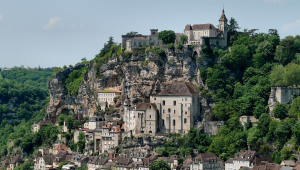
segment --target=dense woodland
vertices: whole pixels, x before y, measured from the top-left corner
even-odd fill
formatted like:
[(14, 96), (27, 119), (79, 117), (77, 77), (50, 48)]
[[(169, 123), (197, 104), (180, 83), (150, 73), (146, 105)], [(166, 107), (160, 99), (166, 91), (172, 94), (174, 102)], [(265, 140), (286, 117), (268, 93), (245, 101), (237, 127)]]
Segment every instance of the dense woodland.
[[(214, 153), (225, 161), (241, 150), (250, 148), (261, 154), (271, 155), (275, 162), (280, 164), (281, 160), (292, 159), (297, 159), (294, 154), (300, 152), (300, 124), (299, 120), (300, 114), (300, 97), (294, 95), (293, 104), (278, 104), (274, 110), (274, 117), (270, 117), (268, 113), (268, 100), (270, 92), (272, 86), (290, 86), (297, 87), (300, 83), (300, 36), (288, 36), (281, 39), (276, 30), (270, 29), (268, 33), (257, 33), (253, 30), (246, 30), (240, 31), (237, 21), (232, 18), (229, 22), (228, 36), (229, 48), (222, 49), (210, 47), (208, 38), (203, 49), (203, 57), (209, 58), (210, 62), (207, 67), (200, 70), (201, 78), (205, 85), (197, 87), (200, 95), (212, 99), (215, 103), (213, 111), (214, 120), (226, 121), (216, 136), (208, 136), (198, 129), (191, 129), (186, 136), (175, 134), (167, 135), (173, 139), (164, 143), (164, 147), (157, 149), (157, 153), (162, 156), (178, 155), (185, 157), (193, 154), (193, 149), (197, 149), (200, 153), (209, 152)], [(45, 108), (48, 101), (49, 94), (46, 88), (46, 80), (50, 79), (52, 72), (42, 71), (13, 71), (2, 71), (0, 83), (0, 113), (17, 113), (14, 117), (1, 116), (0, 135), (0, 152), (1, 156), (8, 154), (7, 149), (8, 139), (13, 139), (15, 147), (20, 147), (28, 153), (33, 153), (33, 149), (43, 146), (49, 146), (55, 139), (60, 127), (49, 126), (34, 134), (30, 134), (31, 125), (35, 121), (41, 120), (45, 114)], [(143, 51), (126, 52), (119, 45), (114, 43), (111, 36), (108, 41), (92, 61), (88, 62), (84, 58), (80, 64), (95, 62), (96, 74), (99, 79), (103, 76), (98, 71), (102, 64), (106, 63), (110, 57), (121, 55), (125, 60), (134, 54), (144, 56), (147, 52), (151, 51), (165, 58), (165, 52), (159, 48), (147, 48)], [(77, 96), (79, 85), (83, 80), (83, 76), (87, 71), (87, 66), (82, 69), (74, 71), (68, 77), (65, 86), (69, 96)], [(243, 115), (253, 116), (259, 120), (257, 126), (247, 125), (241, 125), (238, 118)], [(71, 128), (77, 126), (78, 122), (74, 121), (70, 115), (63, 115), (59, 117), (59, 125), (67, 119), (67, 126)], [(182, 37), (179, 44), (175, 47), (168, 39), (168, 49), (175, 50), (191, 49), (193, 46), (183, 47), (186, 37)], [(79, 142), (70, 146), (72, 150), (84, 150), (84, 140), (80, 138)], [(68, 67), (58, 68), (54, 72), (58, 72)], [(72, 139), (72, 131), (66, 136)], [(142, 62), (142, 67), (147, 64), (146, 60)], [(9, 152), (13, 149), (8, 147)]]
[(53, 73), (52, 69), (39, 71), (14, 68), (14, 69), (7, 71), (1, 71), (0, 74), (0, 131), (0, 157), (5, 155), (12, 151), (13, 148), (7, 148), (9, 139), (13, 140), (16, 147), (20, 146), (22, 149), (26, 150), (26, 145), (22, 137), (28, 137), (28, 133), (31, 131), (31, 126), (34, 122), (38, 122), (44, 118), (46, 111), (46, 106), (49, 101), (49, 92), (47, 88), (46, 81), (50, 79)]

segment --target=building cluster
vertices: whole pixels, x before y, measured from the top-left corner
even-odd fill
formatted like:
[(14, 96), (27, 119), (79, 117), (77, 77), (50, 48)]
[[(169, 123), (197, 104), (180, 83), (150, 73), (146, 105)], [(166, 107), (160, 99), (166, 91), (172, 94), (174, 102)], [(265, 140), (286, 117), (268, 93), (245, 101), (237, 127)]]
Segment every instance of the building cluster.
[[(224, 9), (223, 8), (222, 14), (219, 20), (219, 24), (217, 29), (213, 24), (210, 23), (206, 24), (199, 24), (189, 25), (191, 24), (186, 25), (183, 31), (183, 33), (177, 33), (176, 36), (175, 44), (179, 42), (180, 36), (184, 34), (188, 36), (188, 40), (185, 45), (192, 45), (201, 47), (201, 46), (205, 45), (205, 38), (209, 38), (210, 42), (211, 45), (217, 47), (226, 47), (227, 45), (227, 18), (226, 18)], [(131, 51), (137, 48), (139, 48), (149, 46), (157, 46), (162, 45), (162, 41), (158, 38), (158, 29), (150, 29), (151, 34), (149, 35), (142, 35), (138, 34), (134, 35), (123, 35), (121, 36), (122, 40), (122, 48), (126, 47), (126, 51)]]

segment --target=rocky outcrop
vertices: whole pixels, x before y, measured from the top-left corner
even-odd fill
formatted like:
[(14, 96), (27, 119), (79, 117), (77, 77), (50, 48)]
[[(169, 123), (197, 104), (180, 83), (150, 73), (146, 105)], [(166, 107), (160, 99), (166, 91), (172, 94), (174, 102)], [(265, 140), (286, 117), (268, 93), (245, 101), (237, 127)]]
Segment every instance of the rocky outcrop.
[[(107, 87), (118, 87), (123, 93), (123, 99), (128, 96), (132, 105), (141, 102), (150, 102), (150, 95), (156, 95), (173, 81), (189, 81), (193, 86), (198, 86), (202, 83), (199, 72), (196, 56), (190, 51), (175, 53), (169, 50), (166, 57), (161, 57), (151, 52), (144, 54), (127, 58), (112, 56), (105, 65), (104, 63), (99, 70), (101, 77), (96, 76), (95, 63), (67, 68), (67, 69), (56, 74), (48, 83), (48, 87), (50, 91), (50, 102), (47, 109), (48, 113), (57, 118), (60, 113), (71, 112), (74, 114), (82, 114), (85, 116), (92, 116), (98, 113), (97, 106), (97, 92)], [(84, 75), (84, 82), (81, 83), (77, 97), (67, 96), (65, 86), (65, 81), (70, 73), (75, 70), (80, 69), (86, 65), (90, 70)], [(122, 107), (118, 110), (121, 111)]]

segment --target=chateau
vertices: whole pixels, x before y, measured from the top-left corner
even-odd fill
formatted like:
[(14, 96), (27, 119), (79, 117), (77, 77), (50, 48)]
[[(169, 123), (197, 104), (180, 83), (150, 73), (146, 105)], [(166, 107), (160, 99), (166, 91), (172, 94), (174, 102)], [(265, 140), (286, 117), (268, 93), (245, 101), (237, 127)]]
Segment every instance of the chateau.
[[(183, 34), (177, 33), (176, 36), (175, 44), (179, 42), (180, 36), (184, 34), (188, 36), (188, 41), (185, 45), (194, 45), (194, 51), (197, 51), (199, 55), (203, 45), (205, 45), (205, 38), (209, 38), (211, 46), (216, 47), (227, 47), (227, 20), (224, 9), (223, 10), (219, 22), (218, 29), (212, 23), (204, 24), (199, 24), (189, 25), (191, 24), (186, 25), (183, 31)], [(150, 29), (151, 35), (121, 35), (122, 41), (121, 45), (123, 49), (125, 46), (127, 51), (131, 51), (136, 48), (145, 47), (149, 45), (153, 46), (157, 46), (162, 45), (162, 41), (158, 37), (158, 29)]]

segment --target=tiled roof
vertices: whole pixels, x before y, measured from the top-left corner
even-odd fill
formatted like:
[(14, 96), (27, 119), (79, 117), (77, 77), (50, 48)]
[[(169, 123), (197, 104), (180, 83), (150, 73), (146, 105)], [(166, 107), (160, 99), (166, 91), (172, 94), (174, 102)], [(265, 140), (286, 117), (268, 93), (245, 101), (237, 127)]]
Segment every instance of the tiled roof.
[(83, 157), (77, 162), (83, 162), (84, 161), (88, 162), (89, 158), (90, 157)]
[(55, 155), (55, 157), (60, 158), (65, 158), (67, 154), (67, 152), (61, 151), (59, 152)]
[(186, 25), (184, 30), (192, 30), (192, 28), (190, 24)]
[(142, 103), (138, 104), (138, 105), (136, 110), (141, 111), (145, 111), (148, 107), (150, 104), (151, 103)]
[(198, 95), (198, 94), (190, 84), (189, 82), (174, 82), (170, 85), (160, 93), (159, 92), (158, 96), (191, 96)]
[(116, 164), (117, 165), (125, 165), (125, 166), (132, 162), (130, 158), (122, 157), (124, 156), (119, 156), (115, 158), (114, 161)]
[(187, 159), (183, 162), (182, 167), (182, 168), (186, 168), (189, 167), (192, 162), (192, 159)]
[(197, 163), (200, 162), (208, 162), (212, 160), (221, 161), (223, 160), (221, 159), (214, 154), (212, 153), (202, 153), (200, 154), (194, 158), (195, 160), (193, 161)]
[(43, 152), (39, 151), (35, 154), (34, 158), (41, 157), (42, 157), (42, 153)]
[(60, 144), (56, 145), (53, 149), (53, 150), (57, 150), (58, 152), (62, 151), (66, 152), (67, 150), (67, 148), (65, 144)]
[(181, 159), (177, 156), (179, 155), (173, 155), (169, 157), (158, 157), (156, 161), (158, 161), (162, 160), (168, 163), (173, 163), (175, 159), (176, 160)]
[(231, 159), (229, 159), (224, 163), (233, 163), (233, 158), (229, 158)]
[(255, 166), (251, 169), (254, 170), (280, 170), (283, 166), (276, 164), (271, 163), (267, 163), (262, 165), (256, 166)]
[(141, 39), (145, 40), (149, 38), (147, 37), (135, 37), (131, 39)]
[(20, 155), (21, 154), (17, 154), (12, 160), (12, 161), (9, 163), (14, 164), (17, 162), (24, 162)]
[(65, 161), (71, 161), (71, 159), (73, 155), (67, 155), (65, 159)]
[(233, 159), (236, 160), (249, 160), (254, 159), (255, 154), (256, 156), (256, 151), (250, 151), (245, 150), (241, 151), (239, 153), (235, 154)]
[(95, 163), (98, 165), (103, 165), (107, 163), (108, 159), (109, 158), (104, 158), (106, 159), (97, 159), (99, 160)]
[(89, 163), (93, 163), (94, 164), (98, 161), (99, 157), (100, 156), (90, 156), (89, 159)]
[(42, 120), (44, 121), (40, 121), (38, 124), (41, 126), (53, 125), (53, 123), (49, 120)]
[(42, 157), (46, 163), (53, 162), (54, 158), (55, 158), (54, 155), (47, 155)]
[[(268, 162), (269, 163), (273, 163), (273, 158), (272, 160), (271, 156), (266, 155), (264, 156), (256, 155), (253, 161), (253, 165), (255, 166), (256, 165), (260, 165), (262, 161)], [(233, 159), (232, 157), (231, 159)]]

